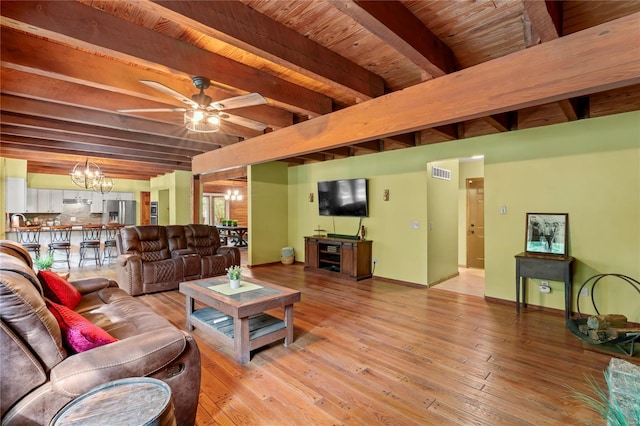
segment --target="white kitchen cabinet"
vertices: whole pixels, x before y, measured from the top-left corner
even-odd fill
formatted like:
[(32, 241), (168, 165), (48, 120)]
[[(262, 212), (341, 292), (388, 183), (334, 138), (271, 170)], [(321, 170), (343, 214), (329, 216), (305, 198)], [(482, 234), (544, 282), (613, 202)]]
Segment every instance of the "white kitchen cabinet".
[(63, 190), (63, 198), (66, 199), (86, 199), (87, 197), (85, 193), (88, 191), (82, 190)]
[(102, 213), (103, 198), (103, 194), (99, 192), (93, 192), (92, 197), (92, 202), (90, 210), (91, 213)]
[(34, 188), (27, 188), (26, 192), (27, 196), (25, 213), (38, 213), (38, 189)]
[(22, 178), (7, 177), (5, 180), (5, 209), (7, 213), (24, 213), (26, 210), (26, 179)]
[[(63, 209), (63, 190), (53, 189), (40, 189), (38, 195), (38, 205), (46, 209), (45, 212), (52, 213), (61, 213)], [(41, 202), (41, 194), (43, 199)]]
[(109, 192), (111, 193), (104, 194), (103, 199), (106, 200), (134, 200), (134, 193), (130, 192)]
[(63, 190), (51, 189), (47, 189), (27, 188), (27, 196), (26, 213), (61, 213), (63, 204)]

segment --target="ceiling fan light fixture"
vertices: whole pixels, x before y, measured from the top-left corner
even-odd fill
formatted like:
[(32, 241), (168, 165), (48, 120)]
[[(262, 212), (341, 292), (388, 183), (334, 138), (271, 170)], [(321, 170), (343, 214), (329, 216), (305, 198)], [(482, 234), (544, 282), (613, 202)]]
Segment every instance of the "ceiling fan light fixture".
[(211, 133), (219, 131), (219, 127), (220, 121), (217, 115), (204, 110), (194, 109), (185, 112), (184, 117), (184, 123), (187, 130), (199, 133)]

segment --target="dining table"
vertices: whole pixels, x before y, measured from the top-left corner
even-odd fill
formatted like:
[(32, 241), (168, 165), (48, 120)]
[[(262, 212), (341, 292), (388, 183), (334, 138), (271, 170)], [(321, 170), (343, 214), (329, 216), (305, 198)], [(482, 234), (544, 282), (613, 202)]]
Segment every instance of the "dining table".
[(218, 229), (222, 237), (226, 237), (237, 247), (246, 247), (247, 245), (246, 237), (248, 229), (248, 227), (244, 226), (227, 226), (219, 225)]

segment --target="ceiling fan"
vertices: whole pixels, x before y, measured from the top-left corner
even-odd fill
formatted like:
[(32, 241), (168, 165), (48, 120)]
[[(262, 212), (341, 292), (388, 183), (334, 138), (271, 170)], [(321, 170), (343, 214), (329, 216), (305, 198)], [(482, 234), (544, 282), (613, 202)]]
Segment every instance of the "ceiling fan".
[(195, 132), (206, 133), (219, 131), (220, 119), (259, 131), (263, 131), (267, 126), (266, 124), (255, 120), (227, 113), (221, 111), (257, 105), (266, 104), (266, 99), (258, 93), (253, 93), (229, 98), (214, 102), (211, 97), (205, 94), (204, 90), (210, 87), (210, 80), (203, 77), (192, 77), (193, 85), (201, 91), (190, 98), (158, 82), (149, 80), (139, 80), (144, 84), (169, 95), (188, 105), (188, 108), (153, 108), (121, 109), (117, 112), (183, 112), (185, 125), (188, 130)]

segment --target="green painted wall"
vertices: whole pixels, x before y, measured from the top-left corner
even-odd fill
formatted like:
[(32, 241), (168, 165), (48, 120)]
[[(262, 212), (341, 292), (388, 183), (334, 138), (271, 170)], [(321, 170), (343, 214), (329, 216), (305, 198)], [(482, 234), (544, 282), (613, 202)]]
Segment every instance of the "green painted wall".
[[(428, 283), (427, 244), (424, 225), (427, 221), (427, 162), (484, 154), (486, 247), (486, 296), (515, 301), (514, 255), (523, 250), (526, 212), (568, 212), (570, 224), (570, 253), (578, 259), (575, 277), (575, 289), (588, 277), (597, 272), (617, 272), (640, 278), (640, 111), (623, 114), (387, 152), (288, 168), (288, 202), (289, 208), (288, 245), (295, 248), (298, 262), (304, 259), (304, 236), (312, 235), (318, 226), (330, 232), (356, 234), (359, 219), (320, 217), (317, 211), (317, 180), (365, 177), (369, 179), (370, 216), (362, 222), (367, 228), (367, 238), (373, 240), (373, 256), (380, 259), (375, 271), (376, 276), (423, 284)], [(625, 295), (623, 289), (615, 289), (621, 294), (602, 296), (614, 313), (622, 313), (640, 323), (640, 312), (629, 305), (633, 299)], [(534, 292), (534, 281), (530, 295), (530, 303), (562, 309), (562, 289), (559, 284), (552, 282), (552, 293), (543, 296)], [(418, 220), (422, 227), (415, 233), (408, 224)], [(390, 189), (390, 201), (382, 201), (383, 189)], [(507, 215), (499, 215), (500, 205), (507, 206)], [(314, 193), (314, 202), (309, 202), (309, 193)]]
[(27, 160), (12, 159), (0, 157), (0, 209), (2, 220), (0, 220), (0, 234), (1, 238), (5, 239), (6, 225), (9, 219), (8, 219), (5, 207), (5, 178), (9, 177), (22, 178), (27, 179)]
[[(31, 188), (64, 189), (75, 190), (79, 188), (70, 180), (69, 176), (63, 175), (40, 174), (36, 173), (29, 173), (27, 180), (27, 186)], [(149, 182), (141, 180), (113, 179), (114, 183), (114, 187), (113, 191), (122, 192), (132, 192), (136, 193), (136, 199), (139, 199), (139, 192), (144, 191), (149, 191)]]
[[(570, 254), (576, 258), (574, 280), (576, 288), (588, 278), (599, 273), (619, 273), (636, 278), (640, 277), (640, 153), (638, 149), (583, 154), (490, 164), (486, 165), (486, 220), (487, 234), (486, 249), (491, 255), (487, 257), (486, 272), (487, 282), (485, 295), (502, 299), (514, 299), (513, 274), (509, 269), (514, 263), (513, 254), (524, 250), (524, 217), (527, 212), (569, 213), (569, 240)], [(619, 285), (611, 283), (596, 303), (601, 312), (629, 314), (635, 311), (635, 321), (640, 320), (640, 299), (627, 284)], [(527, 299), (530, 303), (562, 309), (564, 305), (563, 283), (551, 283), (552, 293), (544, 295), (537, 290), (540, 281), (533, 280), (528, 287)], [(498, 213), (498, 207), (503, 200), (510, 212), (505, 216)], [(582, 298), (580, 307), (591, 307), (590, 298)], [(611, 304), (615, 298), (620, 305)]]
[(248, 167), (248, 212), (249, 243), (248, 248), (248, 265), (257, 265), (280, 261), (281, 248), (288, 246), (288, 224), (289, 220), (287, 164), (280, 162), (272, 162)]
[[(427, 223), (421, 223), (419, 228), (426, 228), (427, 250), (427, 261), (428, 283), (433, 284), (454, 276), (458, 274), (458, 191), (459, 161), (451, 160), (432, 162), (427, 165), (427, 192), (426, 196), (427, 212)], [(437, 167), (451, 171), (451, 180), (445, 180), (432, 177), (432, 167)]]
[(190, 171), (177, 171), (150, 179), (150, 201), (158, 201), (158, 206), (159, 210), (158, 221), (160, 225), (176, 224), (181, 225), (191, 223), (191, 186), (192, 176)]

